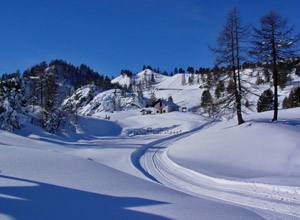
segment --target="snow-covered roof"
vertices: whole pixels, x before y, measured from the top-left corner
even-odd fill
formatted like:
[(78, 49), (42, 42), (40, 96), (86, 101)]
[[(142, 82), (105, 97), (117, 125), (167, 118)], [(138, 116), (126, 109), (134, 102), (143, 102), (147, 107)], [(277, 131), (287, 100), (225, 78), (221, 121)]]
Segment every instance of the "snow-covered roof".
[(152, 112), (152, 110), (148, 109), (143, 109), (139, 112)]

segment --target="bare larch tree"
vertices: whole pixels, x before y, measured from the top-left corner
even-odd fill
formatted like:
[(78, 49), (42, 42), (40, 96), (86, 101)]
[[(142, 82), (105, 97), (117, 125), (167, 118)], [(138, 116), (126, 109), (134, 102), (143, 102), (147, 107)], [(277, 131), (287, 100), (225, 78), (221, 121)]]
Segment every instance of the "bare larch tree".
[(294, 26), (288, 27), (287, 24), (288, 20), (284, 18), (274, 11), (271, 10), (269, 13), (261, 17), (260, 22), (260, 28), (254, 28), (254, 31), (252, 43), (252, 47), (250, 53), (252, 55), (260, 62), (264, 62), (272, 66), (272, 70), (274, 93), (274, 113), (272, 121), (277, 121), (278, 117), (278, 66), (279, 62), (285, 61), (288, 59), (299, 56), (298, 44), (300, 37), (300, 35), (293, 35)]
[(245, 59), (242, 55), (246, 49), (244, 43), (247, 39), (249, 35), (249, 25), (242, 25), (241, 18), (235, 6), (227, 17), (226, 22), (221, 33), (220, 34), (217, 39), (217, 48), (210, 48), (216, 56), (216, 65), (228, 65), (228, 74), (233, 82), (233, 86), (232, 93), (229, 94), (219, 102), (223, 104), (222, 108), (229, 108), (233, 103), (233, 109), (237, 114), (238, 124), (244, 123), (242, 115), (242, 91), (240, 65), (241, 61)]

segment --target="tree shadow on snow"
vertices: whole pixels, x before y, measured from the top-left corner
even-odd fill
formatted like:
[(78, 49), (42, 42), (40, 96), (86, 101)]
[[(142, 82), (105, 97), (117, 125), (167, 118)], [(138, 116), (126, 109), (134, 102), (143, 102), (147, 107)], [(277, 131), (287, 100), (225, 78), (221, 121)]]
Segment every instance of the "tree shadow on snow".
[(59, 186), (2, 175), (0, 177), (10, 180), (26, 182), (35, 185), (31, 186), (12, 186), (0, 187), (0, 214), (7, 215), (16, 219), (41, 219), (45, 220), (62, 219), (167, 219), (167, 218), (160, 216), (141, 212), (127, 209), (125, 208), (166, 204), (168, 204), (163, 202), (140, 198), (128, 197), (118, 197), (94, 193), (93, 193)]
[(294, 118), (296, 119), (279, 119), (278, 121), (272, 122), (271, 120), (265, 119), (259, 119), (246, 121), (249, 122), (248, 126), (251, 126), (252, 123), (262, 123), (275, 124), (279, 124), (293, 126), (300, 126), (300, 119)]

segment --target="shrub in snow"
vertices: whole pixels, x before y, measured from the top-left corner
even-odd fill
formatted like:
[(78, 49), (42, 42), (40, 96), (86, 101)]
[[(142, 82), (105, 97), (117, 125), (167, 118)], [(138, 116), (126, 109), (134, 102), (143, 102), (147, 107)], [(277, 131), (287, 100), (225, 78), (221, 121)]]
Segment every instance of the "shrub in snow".
[(274, 96), (272, 91), (270, 90), (272, 89), (268, 89), (263, 92), (259, 98), (258, 102), (257, 103), (257, 112), (262, 112), (266, 111), (273, 110), (274, 106)]

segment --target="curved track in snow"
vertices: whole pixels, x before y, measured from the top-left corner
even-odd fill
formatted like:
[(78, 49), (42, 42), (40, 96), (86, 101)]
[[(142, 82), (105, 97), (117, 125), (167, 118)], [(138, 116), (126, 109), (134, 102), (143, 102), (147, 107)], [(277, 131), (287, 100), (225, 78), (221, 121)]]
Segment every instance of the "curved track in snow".
[(208, 176), (184, 167), (177, 164), (168, 157), (168, 146), (172, 143), (182, 138), (184, 138), (211, 125), (213, 123), (207, 123), (198, 128), (183, 133), (158, 140), (144, 146), (133, 153), (131, 159), (136, 168), (140, 170), (146, 177), (156, 182), (191, 195), (199, 197), (210, 197), (215, 199), (224, 201), (241, 206), (244, 206), (267, 211), (272, 213), (274, 212), (289, 216), (293, 219), (300, 219), (300, 187), (294, 187), (274, 185), (259, 183), (237, 181), (222, 179)]

